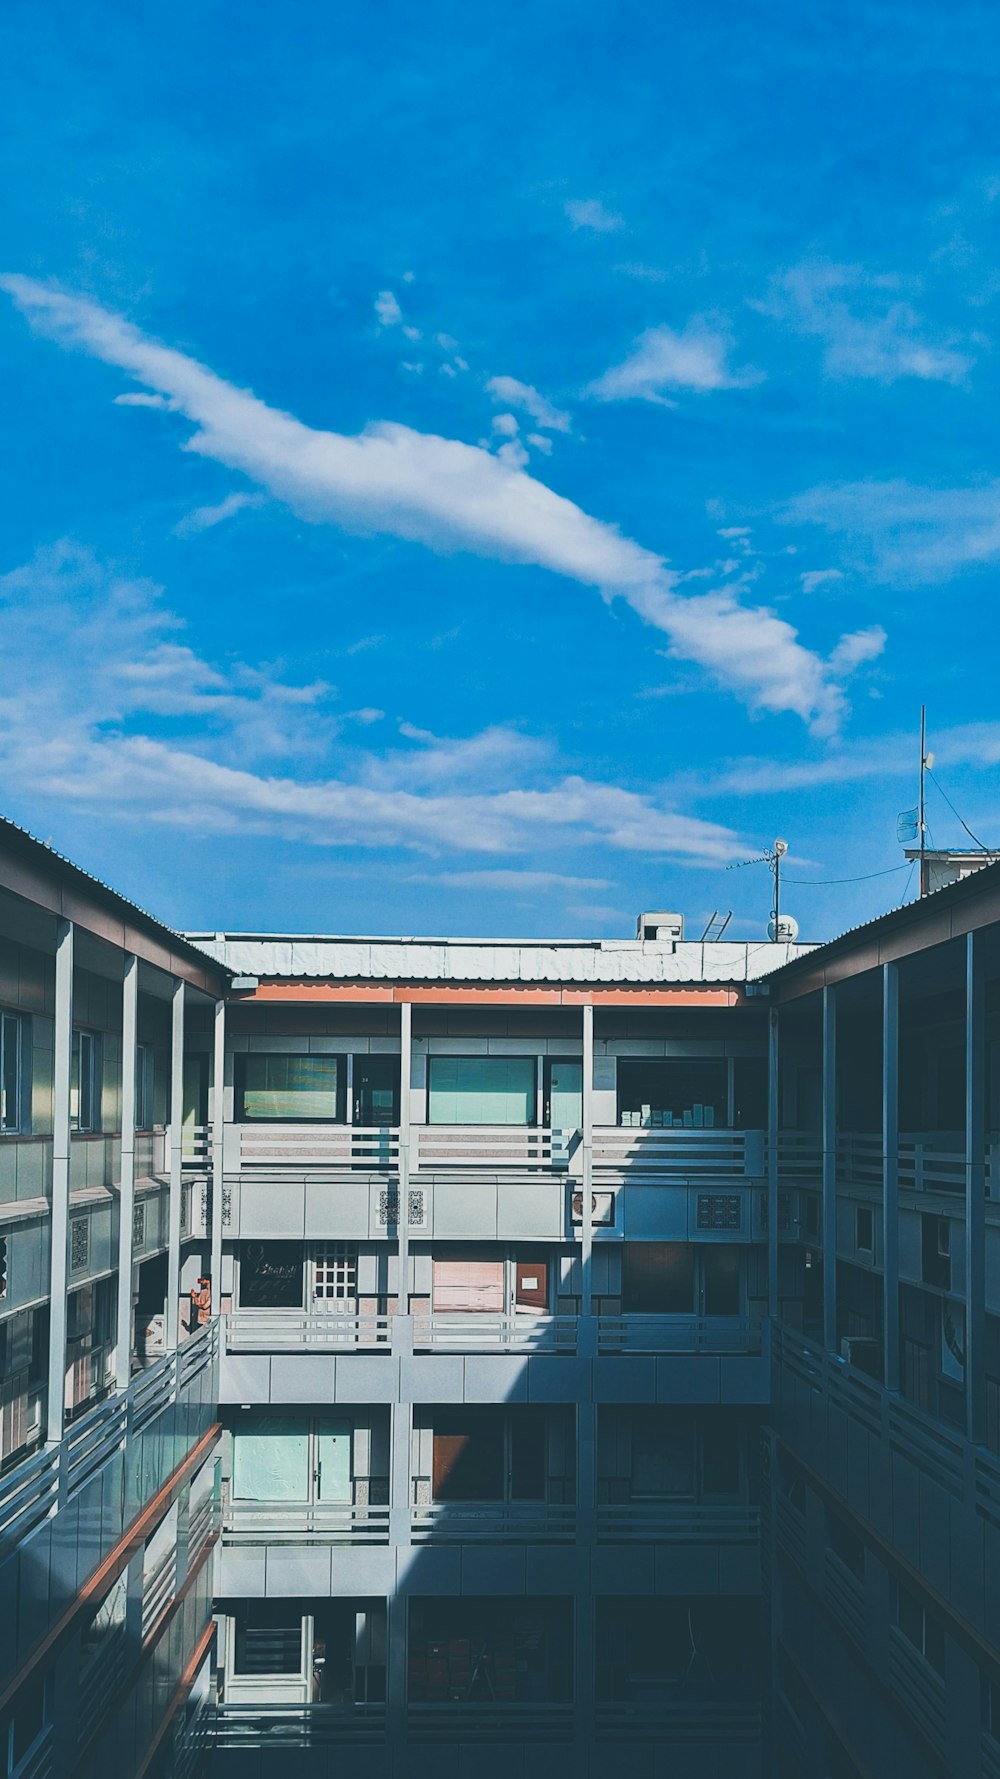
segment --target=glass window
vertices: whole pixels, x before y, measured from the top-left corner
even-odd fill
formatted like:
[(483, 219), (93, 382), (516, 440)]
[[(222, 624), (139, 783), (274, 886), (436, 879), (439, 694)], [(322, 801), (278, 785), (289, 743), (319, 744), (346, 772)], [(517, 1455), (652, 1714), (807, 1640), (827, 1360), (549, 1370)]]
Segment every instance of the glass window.
[(768, 1122), (768, 1066), (766, 1057), (736, 1057), (733, 1066), (734, 1094), (734, 1123), (737, 1128), (766, 1129)]
[(582, 1098), (583, 1076), (582, 1061), (571, 1059), (546, 1058), (544, 1072), (544, 1119), (547, 1126), (555, 1130), (576, 1131), (582, 1123)]
[(346, 1062), (342, 1056), (250, 1053), (236, 1057), (236, 1121), (344, 1122), (346, 1114)]
[(152, 1046), (145, 1044), (138, 1044), (136, 1052), (135, 1095), (135, 1122), (137, 1130), (152, 1130), (154, 1122), (154, 1055)]
[(706, 1496), (734, 1497), (740, 1495), (740, 1466), (741, 1428), (730, 1411), (724, 1411), (718, 1419), (713, 1415), (706, 1417), (702, 1429), (702, 1471), (703, 1491)]
[(690, 1314), (693, 1306), (694, 1269), (694, 1244), (653, 1242), (629, 1242), (623, 1247), (623, 1311), (627, 1314)]
[(232, 1489), (234, 1500), (305, 1501), (309, 1499), (309, 1440), (308, 1423), (295, 1417), (261, 1413), (243, 1414), (233, 1428)]
[(694, 1497), (694, 1429), (689, 1419), (673, 1415), (637, 1415), (632, 1432), (632, 1470), (631, 1493), (633, 1498)]
[(279, 1674), (299, 1675), (302, 1668), (302, 1617), (282, 1601), (256, 1600), (248, 1603), (237, 1617), (234, 1656), (234, 1671), (238, 1674), (252, 1676), (269, 1676)]
[(101, 1042), (99, 1033), (81, 1029), (73, 1032), (71, 1079), (71, 1128), (81, 1133), (94, 1132), (101, 1130)]
[(304, 1244), (288, 1241), (247, 1241), (240, 1244), (239, 1303), (241, 1308), (301, 1308), (303, 1304), (304, 1258)]
[(703, 1244), (704, 1291), (704, 1311), (706, 1315), (732, 1316), (741, 1313), (741, 1252), (738, 1246), (730, 1244)]
[(17, 1132), (21, 1130), (21, 1117), (24, 1098), (23, 1085), (23, 1021), (16, 1015), (5, 1013), (0, 1018), (0, 1132)]
[(428, 1122), (434, 1124), (530, 1126), (536, 1124), (536, 1061), (532, 1058), (479, 1057), (433, 1057), (429, 1059)]
[(725, 1058), (632, 1058), (620, 1057), (617, 1066), (619, 1123), (647, 1128), (701, 1128), (728, 1125), (728, 1064)]

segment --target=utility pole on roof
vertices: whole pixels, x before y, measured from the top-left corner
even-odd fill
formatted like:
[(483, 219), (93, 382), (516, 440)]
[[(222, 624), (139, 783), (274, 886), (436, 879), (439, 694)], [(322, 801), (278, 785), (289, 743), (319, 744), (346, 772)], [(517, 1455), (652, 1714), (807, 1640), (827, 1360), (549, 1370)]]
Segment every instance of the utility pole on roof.
[(918, 825), (919, 837), (919, 895), (922, 899), (927, 893), (925, 790), (925, 780), (926, 772), (934, 757), (928, 754), (926, 747), (926, 707), (921, 704), (920, 723), (920, 762), (919, 785)]

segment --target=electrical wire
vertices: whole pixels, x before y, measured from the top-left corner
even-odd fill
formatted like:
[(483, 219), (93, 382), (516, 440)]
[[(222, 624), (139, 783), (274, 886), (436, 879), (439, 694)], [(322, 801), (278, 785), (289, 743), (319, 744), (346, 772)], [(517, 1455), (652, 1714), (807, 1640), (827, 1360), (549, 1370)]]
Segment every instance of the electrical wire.
[(910, 870), (904, 887), (903, 894), (900, 900), (899, 906), (903, 906), (908, 896), (914, 870), (916, 866), (916, 859), (910, 865)]
[(823, 880), (799, 879), (782, 876), (782, 883), (793, 883), (797, 885), (821, 887), (831, 885), (849, 884), (889, 875), (908, 868), (906, 863), (883, 870), (851, 877)]
[(974, 842), (977, 847), (984, 852), (991, 850), (976, 836), (963, 819), (931, 770), (929, 766), (925, 766), (925, 770), (964, 830)]

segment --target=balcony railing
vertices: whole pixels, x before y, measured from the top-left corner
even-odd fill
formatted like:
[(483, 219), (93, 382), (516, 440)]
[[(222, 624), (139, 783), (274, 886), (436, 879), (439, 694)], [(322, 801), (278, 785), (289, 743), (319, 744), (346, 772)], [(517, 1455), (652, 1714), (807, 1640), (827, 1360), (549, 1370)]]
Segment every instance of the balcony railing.
[(757, 1542), (760, 1525), (760, 1507), (744, 1504), (700, 1504), (664, 1501), (660, 1502), (601, 1503), (597, 1509), (597, 1539), (599, 1543), (654, 1542), (658, 1544), (714, 1544), (751, 1545)]
[(215, 1361), (218, 1349), (218, 1328), (214, 1322), (187, 1341), (177, 1352), (167, 1355), (132, 1381), (127, 1391), (107, 1398), (72, 1423), (60, 1444), (34, 1454), (0, 1480), (0, 1554), (28, 1534), (87, 1485), (113, 1453), (142, 1430), (166, 1407), (179, 1400), (198, 1374)]
[(303, 1503), (283, 1501), (229, 1501), (223, 1509), (222, 1534), (224, 1544), (265, 1544), (319, 1542), (324, 1544), (357, 1545), (387, 1544), (389, 1540), (389, 1510), (387, 1506), (361, 1506), (348, 1503)]
[(757, 1354), (762, 1351), (763, 1327), (759, 1318), (747, 1317), (630, 1314), (619, 1316), (602, 1316), (598, 1318), (598, 1352), (603, 1353), (663, 1353), (678, 1354), (696, 1352), (725, 1355)]
[(762, 1179), (765, 1172), (765, 1132), (757, 1130), (705, 1129), (662, 1129), (598, 1126), (593, 1132), (593, 1166), (595, 1183), (615, 1183), (669, 1182)]
[(559, 1743), (572, 1740), (574, 1712), (571, 1704), (470, 1702), (459, 1702), (410, 1704), (407, 1711), (407, 1739), (414, 1743), (458, 1743), (472, 1740), (509, 1743), (552, 1742)]
[(572, 1353), (576, 1351), (578, 1326), (576, 1317), (524, 1314), (502, 1315), (443, 1313), (413, 1317), (413, 1346), (417, 1351), (496, 1352), (551, 1352)]
[(596, 1738), (604, 1743), (634, 1740), (704, 1741), (710, 1743), (758, 1740), (762, 1732), (762, 1712), (760, 1704), (751, 1700), (728, 1700), (696, 1695), (667, 1700), (640, 1700), (610, 1703), (599, 1702), (596, 1707)]
[(445, 1174), (452, 1177), (467, 1175), (480, 1179), (488, 1175), (534, 1175), (566, 1170), (578, 1145), (578, 1132), (544, 1127), (428, 1124), (411, 1127), (411, 1170), (416, 1173)]
[(269, 1352), (315, 1350), (390, 1349), (392, 1317), (363, 1313), (339, 1314), (333, 1311), (305, 1311), (293, 1309), (236, 1309), (224, 1317), (226, 1350), (230, 1352)]
[(411, 1513), (411, 1539), (414, 1544), (439, 1543), (571, 1543), (575, 1537), (576, 1509), (571, 1503), (440, 1503), (413, 1506)]
[(186, 1170), (201, 1171), (207, 1166), (211, 1158), (212, 1146), (212, 1131), (210, 1126), (184, 1126), (182, 1136), (182, 1165)]
[(364, 1127), (333, 1123), (291, 1124), (252, 1123), (235, 1126), (239, 1167), (263, 1178), (273, 1173), (282, 1179), (307, 1176), (311, 1179), (368, 1173), (395, 1176), (398, 1171), (399, 1131), (394, 1127)]
[[(965, 1193), (966, 1159), (963, 1133), (951, 1131), (900, 1133), (897, 1150), (898, 1185), (900, 1190), (957, 1195)], [(854, 1185), (880, 1192), (883, 1180), (883, 1143), (880, 1133), (840, 1131), (836, 1140), (836, 1174), (838, 1185)], [(779, 1138), (779, 1178), (782, 1186), (820, 1186), (822, 1179), (822, 1143), (818, 1132), (781, 1131)], [(990, 1133), (984, 1155), (989, 1198), (1000, 1199), (1000, 1135)]]
[(340, 1743), (381, 1742), (385, 1734), (385, 1705), (379, 1704), (240, 1705), (222, 1704), (209, 1709), (206, 1715), (210, 1744), (219, 1749), (326, 1747)]

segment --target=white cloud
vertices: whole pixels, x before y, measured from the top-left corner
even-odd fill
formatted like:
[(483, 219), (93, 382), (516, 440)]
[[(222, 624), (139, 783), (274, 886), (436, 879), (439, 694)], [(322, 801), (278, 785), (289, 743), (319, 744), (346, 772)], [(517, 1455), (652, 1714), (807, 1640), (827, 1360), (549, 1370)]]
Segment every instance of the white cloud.
[(537, 426), (567, 434), (571, 429), (570, 416), (556, 408), (534, 387), (508, 376), (497, 376), (489, 379), (486, 385), (487, 390), (496, 402), (508, 405), (528, 414)]
[(681, 813), (656, 794), (558, 774), (543, 743), (499, 727), (455, 740), (403, 725), (403, 745), (386, 755), (345, 749), (335, 769), (340, 732), (347, 717), (364, 726), (382, 715), (368, 706), (337, 716), (329, 687), (288, 685), (273, 668), (237, 664), (222, 672), (177, 639), (182, 626), (150, 584), (116, 578), (75, 546), (61, 545), (0, 580), (0, 623), (6, 656), (19, 661), (18, 677), (0, 687), (0, 774), (21, 796), (91, 813), (98, 820), (161, 824), (194, 832), (266, 833), (326, 847), (403, 848), (459, 854), (512, 855), (533, 848), (595, 847), (675, 856), (688, 863), (717, 864), (737, 855), (743, 842), (726, 826)]
[(374, 301), (374, 307), (380, 326), (385, 327), (396, 326), (402, 322), (402, 311), (398, 301), (393, 292), (386, 289), (378, 293)]
[(624, 218), (615, 212), (609, 211), (599, 198), (568, 200), (564, 206), (564, 211), (574, 229), (586, 229), (599, 233), (617, 232), (624, 227)]
[(995, 480), (972, 486), (935, 488), (900, 479), (818, 486), (796, 497), (777, 516), (788, 523), (815, 525), (846, 539), (858, 566), (871, 570), (881, 580), (902, 584), (941, 581), (962, 570), (996, 561), (1000, 555), (1000, 481)]
[(354, 533), (387, 533), (446, 553), (465, 549), (480, 556), (542, 567), (599, 590), (608, 599), (618, 596), (669, 639), (671, 654), (699, 664), (756, 710), (795, 712), (821, 734), (835, 731), (844, 707), (839, 670), (802, 645), (793, 626), (764, 606), (743, 606), (731, 587), (692, 598), (679, 591), (680, 579), (659, 557), (558, 494), (497, 453), (391, 422), (372, 423), (355, 437), (314, 429), (227, 382), (181, 352), (163, 347), (120, 318), (93, 304), (20, 276), (7, 275), (0, 282), (35, 326), (116, 366), (170, 399), (197, 429), (183, 447), (244, 474), (309, 523), (334, 524)]
[(547, 435), (532, 432), (527, 435), (527, 442), (548, 457), (552, 454), (552, 439)]
[(799, 577), (803, 592), (807, 595), (817, 591), (820, 587), (838, 582), (844, 578), (842, 571), (835, 568), (821, 570), (807, 571), (801, 572)]
[(164, 411), (172, 411), (174, 404), (161, 395), (138, 392), (124, 392), (113, 397), (114, 405)]
[(830, 377), (865, 379), (887, 384), (904, 378), (955, 383), (963, 382), (973, 361), (949, 339), (933, 339), (921, 317), (906, 301), (885, 299), (894, 281), (867, 276), (859, 267), (835, 265), (802, 265), (782, 275), (767, 302), (754, 305), (777, 319), (786, 320), (798, 331), (823, 341), (825, 369)]
[(607, 890), (615, 886), (607, 879), (568, 875), (550, 871), (499, 869), (410, 874), (406, 881), (437, 884), (449, 888), (511, 894), (551, 893)]
[(211, 528), (246, 509), (260, 506), (265, 499), (262, 495), (240, 492), (231, 494), (215, 505), (204, 506), (194, 510), (177, 524), (174, 531), (181, 536), (195, 534)]
[(513, 414), (503, 413), (495, 416), (492, 422), (493, 430), (504, 437), (516, 437), (519, 431), (519, 422)]
[(637, 338), (629, 355), (622, 363), (612, 367), (585, 389), (585, 394), (602, 401), (638, 399), (670, 406), (665, 390), (701, 393), (748, 387), (761, 381), (763, 374), (748, 367), (735, 372), (727, 364), (729, 343), (725, 336), (697, 322), (692, 322), (680, 333), (667, 326), (652, 327)]

